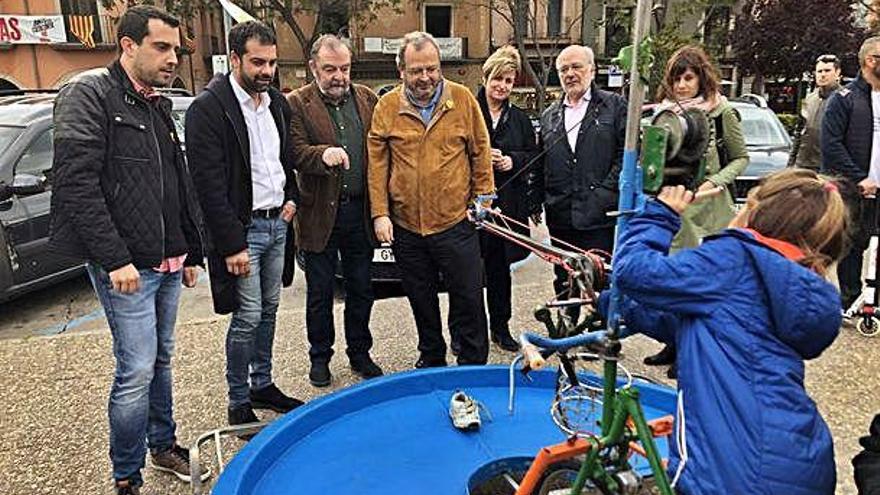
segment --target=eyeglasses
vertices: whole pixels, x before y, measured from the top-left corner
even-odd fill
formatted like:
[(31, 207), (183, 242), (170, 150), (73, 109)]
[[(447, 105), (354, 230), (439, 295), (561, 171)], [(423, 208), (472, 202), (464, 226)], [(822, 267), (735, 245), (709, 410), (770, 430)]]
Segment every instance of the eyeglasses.
[(828, 54), (830, 55), (823, 55), (819, 56), (816, 60), (816, 63), (838, 63), (839, 61), (838, 57), (835, 55)]
[(880, 54), (869, 54), (868, 56), (874, 59), (875, 60), (880, 60)]

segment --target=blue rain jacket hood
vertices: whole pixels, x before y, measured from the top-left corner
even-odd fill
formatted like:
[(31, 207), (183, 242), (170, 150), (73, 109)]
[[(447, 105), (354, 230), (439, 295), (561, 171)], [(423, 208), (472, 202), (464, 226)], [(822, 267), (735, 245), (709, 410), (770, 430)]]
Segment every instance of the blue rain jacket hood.
[[(842, 319), (836, 288), (817, 274), (787, 258), (764, 239), (747, 230), (729, 229), (705, 240), (701, 246), (668, 256), (668, 249), (679, 226), (679, 216), (660, 202), (650, 201), (642, 214), (634, 218), (620, 241), (614, 264), (614, 284), (625, 295), (621, 311), (629, 331), (642, 332), (664, 342), (675, 342), (678, 349), (678, 382), (679, 396), (675, 433), (670, 440), (669, 476), (676, 479), (676, 489), (683, 494), (756, 494), (821, 495), (834, 493), (836, 478), (831, 433), (804, 387), (804, 360), (817, 357), (837, 336)], [(607, 307), (607, 292), (602, 299)]]

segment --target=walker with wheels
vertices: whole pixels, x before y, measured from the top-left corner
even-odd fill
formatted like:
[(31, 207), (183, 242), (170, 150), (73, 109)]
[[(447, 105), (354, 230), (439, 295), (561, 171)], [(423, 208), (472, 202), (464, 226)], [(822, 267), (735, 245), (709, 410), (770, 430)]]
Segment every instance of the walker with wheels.
[(856, 301), (845, 311), (845, 315), (854, 320), (856, 330), (863, 336), (872, 337), (877, 336), (880, 331), (880, 294), (878, 290), (880, 283), (880, 263), (878, 263), (878, 231), (879, 227), (877, 221), (877, 200), (876, 196), (871, 196), (862, 203), (868, 207), (867, 213), (862, 215), (862, 220), (866, 222), (870, 229), (871, 233), (866, 257), (868, 262), (866, 268), (868, 275), (865, 279), (865, 286)]

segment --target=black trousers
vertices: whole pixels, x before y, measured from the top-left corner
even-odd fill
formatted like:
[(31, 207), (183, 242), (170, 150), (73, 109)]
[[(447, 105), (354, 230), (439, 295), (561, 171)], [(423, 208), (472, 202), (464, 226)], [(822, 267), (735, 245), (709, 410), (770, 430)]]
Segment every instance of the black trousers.
[(510, 242), (495, 236), (485, 239), (483, 258), (486, 275), (486, 298), (489, 316), (489, 327), (493, 333), (510, 331), (508, 324), (512, 315), (511, 304), (511, 288), (512, 282), (511, 278), (510, 265), (507, 260), (505, 243)]
[(486, 364), (488, 356), (487, 325), (482, 290), (482, 266), (477, 232), (469, 221), (464, 220), (445, 231), (427, 236), (422, 236), (395, 225), (395, 240), (393, 246), (396, 261), (400, 269), (403, 288), (411, 305), (417, 328), (419, 340), (418, 349), (422, 358), (433, 361), (445, 360), (446, 344), (443, 338), (438, 296), (439, 274), (442, 273), (448, 289), (451, 307), (456, 307), (456, 340), (462, 345), (458, 358), (458, 364)]
[[(864, 252), (868, 246), (871, 235), (877, 230), (877, 201), (873, 199), (862, 199), (854, 200), (850, 199), (847, 203), (852, 215), (852, 230), (850, 234), (850, 252), (839, 262), (837, 270), (840, 288), (842, 307), (845, 311), (858, 297), (862, 290), (862, 273)], [(874, 274), (870, 274), (868, 278), (874, 278)]]
[(350, 360), (367, 354), (372, 346), (372, 338), (369, 327), (369, 322), (374, 298), (370, 278), (370, 269), (373, 251), (365, 226), (363, 200), (358, 199), (339, 204), (333, 231), (323, 252), (304, 252), (307, 290), (307, 307), (306, 318), (307, 334), (310, 345), (309, 355), (312, 362), (329, 362), (333, 354), (335, 335), (333, 316), (334, 286), (337, 263), (341, 255), (345, 294), (344, 327), (347, 346), (347, 354)]
[[(589, 230), (580, 230), (567, 227), (548, 225), (549, 234), (553, 238), (575, 246), (584, 250), (597, 249), (612, 253), (614, 245), (614, 227)], [(564, 293), (569, 290), (568, 275), (564, 268), (557, 265), (553, 267), (555, 278), (553, 283), (555, 293), (561, 297), (565, 297)], [(568, 315), (576, 321), (580, 313), (579, 307), (569, 308)], [(559, 242), (553, 241), (553, 245), (563, 248), (568, 248)], [(570, 297), (578, 297), (577, 293)]]

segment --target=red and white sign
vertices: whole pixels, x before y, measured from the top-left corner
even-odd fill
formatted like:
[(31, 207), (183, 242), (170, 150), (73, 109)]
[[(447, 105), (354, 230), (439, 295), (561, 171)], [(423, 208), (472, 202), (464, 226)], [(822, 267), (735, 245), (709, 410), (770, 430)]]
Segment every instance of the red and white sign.
[(59, 15), (34, 16), (0, 15), (0, 43), (27, 44), (66, 43), (67, 39), (63, 16)]

